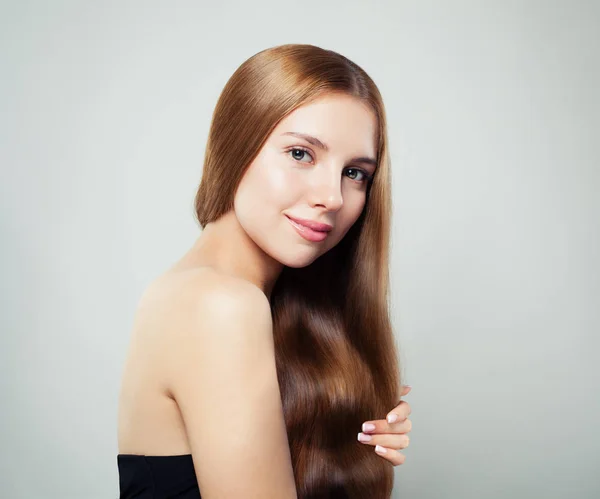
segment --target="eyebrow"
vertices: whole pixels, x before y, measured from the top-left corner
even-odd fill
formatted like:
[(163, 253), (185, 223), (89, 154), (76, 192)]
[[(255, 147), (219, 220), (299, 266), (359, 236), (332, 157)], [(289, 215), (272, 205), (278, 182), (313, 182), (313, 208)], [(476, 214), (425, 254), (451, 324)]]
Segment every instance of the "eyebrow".
[[(313, 136), (307, 134), (296, 132), (286, 132), (281, 135), (289, 135), (301, 138), (305, 140), (315, 146), (320, 148), (325, 151), (329, 151), (329, 147), (317, 138)], [(377, 166), (377, 160), (373, 158), (369, 157), (357, 157), (352, 159), (351, 158), (351, 162), (360, 162), (364, 163), (369, 164), (375, 167)]]

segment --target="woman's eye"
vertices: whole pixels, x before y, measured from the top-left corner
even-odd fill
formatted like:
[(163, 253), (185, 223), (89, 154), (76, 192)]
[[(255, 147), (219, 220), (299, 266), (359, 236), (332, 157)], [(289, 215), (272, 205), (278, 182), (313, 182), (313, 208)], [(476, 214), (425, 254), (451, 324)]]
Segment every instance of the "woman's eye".
[(292, 148), (292, 149), (287, 152), (292, 153), (293, 160), (294, 159), (298, 161), (299, 161), (303, 158), (304, 154), (305, 154), (311, 157), (312, 160), (312, 157), (307, 150), (299, 148)]
[[(344, 170), (347, 172), (351, 172), (350, 179), (356, 181), (361, 184), (368, 182), (372, 177), (367, 172), (360, 168), (351, 167)], [(313, 159), (309, 151), (299, 147), (295, 147), (288, 150), (288, 154), (291, 153), (294, 160), (299, 161), (306, 155)]]
[(356, 176), (357, 175), (354, 175), (350, 177), (352, 180), (356, 180), (359, 182), (362, 183), (368, 181), (370, 177), (366, 172), (361, 169), (357, 168), (349, 168), (345, 171), (350, 172), (355, 172), (359, 175), (363, 175), (357, 180)]

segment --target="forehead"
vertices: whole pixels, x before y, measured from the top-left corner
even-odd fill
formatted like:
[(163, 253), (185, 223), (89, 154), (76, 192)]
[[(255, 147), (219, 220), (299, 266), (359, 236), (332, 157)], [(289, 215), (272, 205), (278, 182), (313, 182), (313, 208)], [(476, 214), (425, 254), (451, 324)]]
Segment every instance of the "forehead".
[[(376, 156), (377, 124), (376, 114), (367, 103), (349, 95), (341, 94), (327, 94), (294, 110), (280, 121), (272, 133), (279, 139), (283, 133), (292, 131), (311, 135), (317, 137), (332, 150), (336, 150), (364, 155)], [(287, 136), (288, 140), (293, 138)]]

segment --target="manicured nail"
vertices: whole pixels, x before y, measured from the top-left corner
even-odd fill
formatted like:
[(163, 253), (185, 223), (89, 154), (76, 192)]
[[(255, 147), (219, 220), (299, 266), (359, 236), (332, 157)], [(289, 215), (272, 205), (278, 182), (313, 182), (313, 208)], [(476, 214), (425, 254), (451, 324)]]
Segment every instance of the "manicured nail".
[(375, 429), (375, 425), (370, 423), (363, 423), (362, 428), (363, 431), (371, 431)]
[(367, 442), (372, 440), (372, 436), (368, 435), (365, 434), (361, 432), (362, 433), (358, 433), (357, 437), (359, 441), (363, 442)]
[(387, 449), (379, 445), (377, 445), (376, 444), (375, 449), (376, 452), (385, 453), (387, 452)]
[(399, 416), (393, 413), (387, 416), (387, 419), (388, 423), (393, 423), (397, 421)]

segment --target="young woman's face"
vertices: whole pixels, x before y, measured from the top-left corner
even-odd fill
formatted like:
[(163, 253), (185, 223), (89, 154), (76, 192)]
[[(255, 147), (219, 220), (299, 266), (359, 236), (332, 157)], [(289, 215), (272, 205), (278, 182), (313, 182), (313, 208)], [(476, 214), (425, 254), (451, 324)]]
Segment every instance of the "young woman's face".
[[(237, 190), (234, 203), (235, 213), (241, 225), (254, 242), (273, 258), (290, 267), (300, 268), (308, 265), (339, 242), (359, 217), (365, 204), (369, 178), (375, 172), (377, 155), (377, 122), (375, 113), (365, 104), (353, 97), (343, 94), (329, 94), (295, 110), (279, 122), (244, 175)], [(295, 225), (291, 218), (328, 224), (333, 228), (328, 232), (314, 232)]]

